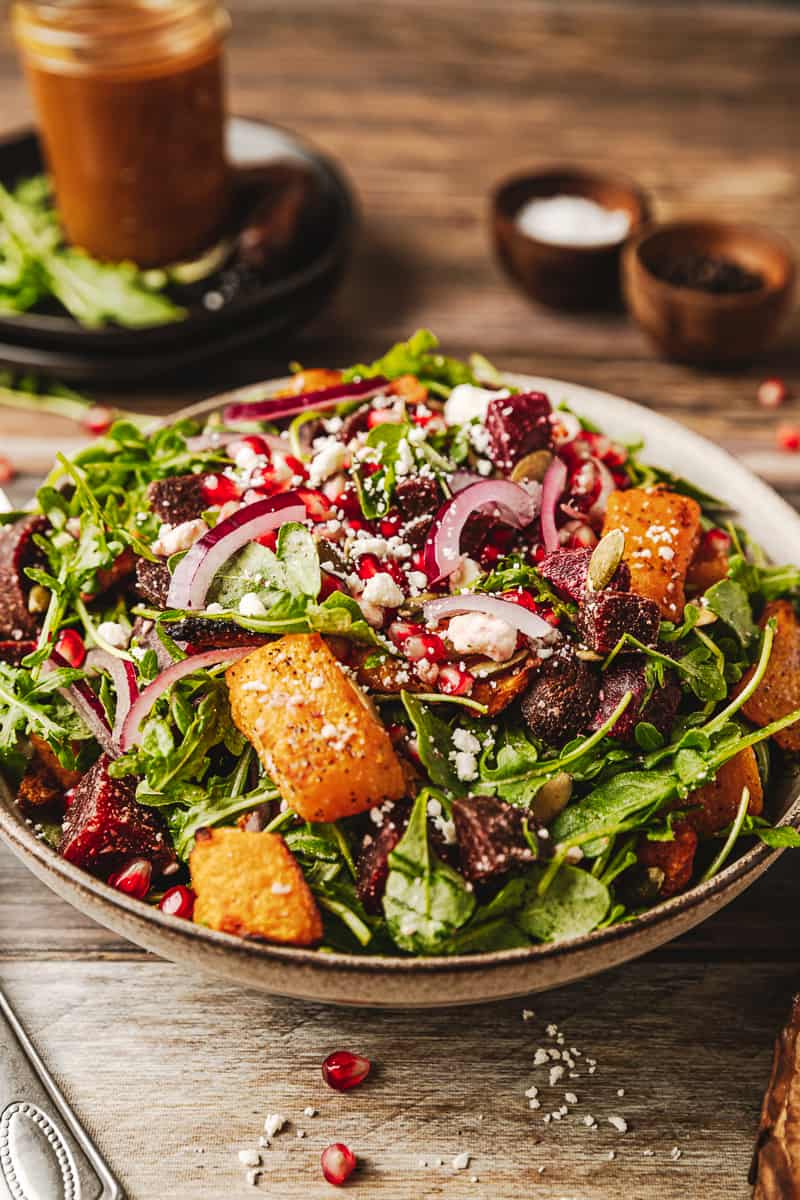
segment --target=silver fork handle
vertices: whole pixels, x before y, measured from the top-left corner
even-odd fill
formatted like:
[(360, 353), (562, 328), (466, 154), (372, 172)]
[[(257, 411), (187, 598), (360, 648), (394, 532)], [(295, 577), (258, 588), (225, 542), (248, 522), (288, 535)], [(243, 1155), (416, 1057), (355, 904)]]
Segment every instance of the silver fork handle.
[(0, 988), (0, 1200), (125, 1200), (122, 1190), (51, 1076)]

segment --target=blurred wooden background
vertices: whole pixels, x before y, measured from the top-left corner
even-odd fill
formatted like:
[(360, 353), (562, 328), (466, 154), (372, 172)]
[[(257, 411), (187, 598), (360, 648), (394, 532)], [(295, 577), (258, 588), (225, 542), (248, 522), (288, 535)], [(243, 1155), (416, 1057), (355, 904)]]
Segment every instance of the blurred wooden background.
[[(0, 975), (37, 1041), (135, 1200), (218, 1200), (247, 1192), (235, 1151), (254, 1142), (266, 1112), (284, 1111), (308, 1136), (281, 1135), (258, 1187), (265, 1194), (306, 1200), (330, 1194), (316, 1167), (321, 1146), (341, 1138), (367, 1161), (355, 1192), (373, 1197), (577, 1200), (745, 1200), (747, 1165), (775, 1030), (800, 979), (800, 892), (796, 859), (788, 856), (743, 898), (695, 933), (643, 962), (531, 1003), (544, 1020), (563, 1021), (569, 1039), (599, 1060), (598, 1073), (571, 1120), (545, 1127), (524, 1098), (542, 1025), (521, 1022), (521, 1003), (436, 1015), (350, 1014), (243, 994), (154, 960), (76, 915), (0, 850)], [(372, 355), (420, 325), (436, 329), (449, 353), (479, 349), (501, 365), (600, 386), (669, 413), (734, 451), (800, 503), (800, 459), (775, 450), (776, 420), (800, 420), (796, 399), (777, 417), (756, 406), (757, 384), (771, 374), (800, 390), (800, 324), (796, 316), (769, 360), (740, 372), (707, 374), (659, 361), (624, 316), (568, 317), (533, 308), (511, 289), (490, 256), (486, 218), (489, 187), (511, 171), (541, 163), (574, 162), (624, 171), (650, 191), (658, 217), (699, 213), (764, 221), (800, 245), (798, 102), (800, 98), (800, 11), (792, 6), (448, 0), (234, 0), (230, 61), (232, 110), (292, 126), (343, 162), (360, 196), (364, 226), (353, 268), (333, 307), (290, 345), (259, 349), (169, 386), (160, 383), (124, 402), (157, 412), (251, 379), (283, 372), (288, 359), (335, 364)], [(54, 421), (33, 428), (21, 414), (0, 411), (0, 448), (26, 471), (16, 487), (25, 496), (58, 447), (71, 445), (75, 427)], [(341, 1044), (372, 1054), (380, 1064), (373, 1081), (349, 1098), (324, 1093), (317, 1074), (320, 1058)], [(7, 36), (0, 37), (0, 114), (8, 132), (30, 119), (30, 109)], [(475, 1153), (469, 1170), (453, 1172), (449, 1159), (461, 1149)], [(616, 1113), (628, 1117), (631, 1132), (620, 1137), (605, 1120)], [(595, 1135), (579, 1123), (588, 1110), (601, 1122)], [(312, 1121), (301, 1114), (307, 1103), (322, 1110)], [(420, 1167), (440, 1156), (444, 1167)]]

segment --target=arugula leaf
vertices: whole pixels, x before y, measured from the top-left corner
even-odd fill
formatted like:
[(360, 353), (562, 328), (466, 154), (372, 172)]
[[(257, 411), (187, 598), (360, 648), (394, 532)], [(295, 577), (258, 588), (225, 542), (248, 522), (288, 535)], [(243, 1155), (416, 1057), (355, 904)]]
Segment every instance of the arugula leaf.
[(633, 486), (639, 488), (648, 488), (658, 484), (665, 484), (670, 491), (693, 498), (700, 504), (702, 509), (716, 516), (731, 512), (729, 505), (683, 477), (649, 463), (644, 463), (631, 452), (625, 467)]
[(573, 623), (579, 607), (572, 601), (561, 597), (536, 568), (525, 562), (521, 556), (512, 554), (506, 557), (488, 574), (480, 576), (471, 586), (472, 590), (487, 593), (497, 593), (513, 590), (520, 587), (531, 592), (536, 600), (550, 605), (556, 614)]
[(412, 953), (429, 954), (441, 950), (456, 931), (468, 921), (475, 908), (475, 898), (462, 877), (434, 854), (430, 849), (427, 831), (427, 792), (423, 790), (417, 798), (405, 833), (389, 857), (389, 872), (383, 902), (383, 907), (391, 935), (397, 946)]
[(533, 867), (529, 884), (528, 897), (516, 921), (525, 932), (543, 942), (557, 942), (581, 936), (590, 932), (601, 923), (610, 907), (610, 894), (605, 884), (588, 872), (568, 865), (562, 865), (542, 896), (537, 889), (546, 871), (540, 867)]
[(383, 356), (370, 364), (358, 364), (347, 369), (344, 373), (344, 381), (381, 374), (391, 380), (407, 374), (414, 375), (424, 383), (438, 383), (449, 389), (461, 383), (477, 383), (476, 377), (470, 367), (455, 359), (447, 357), (437, 352), (439, 340), (432, 332), (423, 329), (417, 331), (405, 342), (398, 342)]
[[(103, 325), (110, 322), (134, 328), (176, 321), (185, 316), (185, 311), (155, 289), (153, 273), (143, 273), (132, 263), (109, 264), (94, 260), (81, 250), (64, 246), (56, 211), (51, 205), (47, 185), (35, 187), (36, 181), (29, 181), (12, 193), (0, 185), (0, 220), (4, 229), (3, 257), (0, 267), (0, 288), (5, 307), (28, 308), (48, 297), (55, 297), (80, 323), (90, 327)], [(162, 287), (167, 280), (159, 278)]]

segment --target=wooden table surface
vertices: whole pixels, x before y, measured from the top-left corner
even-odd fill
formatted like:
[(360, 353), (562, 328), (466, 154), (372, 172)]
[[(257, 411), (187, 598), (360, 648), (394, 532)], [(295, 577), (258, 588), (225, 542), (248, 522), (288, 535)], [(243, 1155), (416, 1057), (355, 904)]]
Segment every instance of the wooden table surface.
[[(530, 1002), (537, 1018), (522, 1021), (523, 1001), (432, 1015), (348, 1012), (259, 997), (159, 962), (73, 912), (0, 849), (0, 978), (49, 1063), (134, 1200), (217, 1200), (246, 1193), (310, 1200), (332, 1194), (318, 1173), (318, 1153), (329, 1141), (345, 1140), (364, 1161), (352, 1192), (369, 1197), (577, 1200), (738, 1200), (750, 1195), (745, 1176), (774, 1034), (800, 981), (800, 895), (797, 860), (788, 855), (746, 895), (699, 930), (643, 961)], [(539, 3), (529, 0), (394, 0), (234, 0), (229, 69), (233, 110), (293, 126), (344, 162), (361, 198), (365, 225), (352, 271), (331, 310), (290, 345), (254, 349), (170, 390), (160, 385), (124, 401), (157, 412), (235, 384), (282, 371), (288, 359), (337, 363), (372, 355), (420, 325), (434, 328), (452, 353), (479, 348), (502, 366), (593, 384), (663, 410), (728, 446), (798, 503), (800, 459), (774, 450), (775, 418), (754, 403), (758, 380), (774, 373), (800, 388), (798, 319), (766, 363), (732, 374), (706, 374), (658, 361), (635, 328), (621, 317), (572, 318), (533, 309), (509, 287), (491, 258), (486, 233), (487, 190), (496, 179), (533, 163), (571, 161), (625, 171), (651, 192), (658, 216), (705, 213), (764, 221), (800, 243), (797, 122), (800, 13), (787, 6)], [(523, 1092), (542, 1077), (531, 1061), (551, 1020), (598, 1066), (575, 1082), (578, 1114), (545, 1127), (540, 1115), (561, 1095), (544, 1087), (542, 1111), (531, 1111)], [(25, 496), (57, 447), (71, 446), (76, 430), (65, 422), (34, 426), (20, 414), (0, 411), (0, 448), (24, 468), (18, 491)], [(368, 1085), (344, 1098), (323, 1088), (318, 1063), (337, 1046), (359, 1049), (377, 1064)], [(258, 1191), (248, 1189), (235, 1152), (256, 1143), (266, 1113), (279, 1111), (293, 1122), (267, 1152)], [(31, 113), (8, 38), (0, 37), (0, 114), (10, 131)], [(450, 1164), (461, 1150), (475, 1156), (463, 1172)], [(626, 1118), (630, 1131), (617, 1134), (607, 1117)], [(598, 1120), (596, 1132), (581, 1123), (588, 1112)]]

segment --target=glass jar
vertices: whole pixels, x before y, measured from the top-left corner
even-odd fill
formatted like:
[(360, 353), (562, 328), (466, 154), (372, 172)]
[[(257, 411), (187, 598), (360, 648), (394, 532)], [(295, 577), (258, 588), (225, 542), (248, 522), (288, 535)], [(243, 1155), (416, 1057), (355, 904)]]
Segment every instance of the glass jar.
[(33, 94), (47, 163), (53, 178), (60, 215), (69, 240), (99, 258), (112, 261), (131, 260), (145, 267), (185, 259), (203, 250), (221, 230), (227, 212), (229, 179), (224, 150), (223, 44), (229, 25), (228, 16), (215, 0), (17, 0), (12, 10), (13, 28)]

